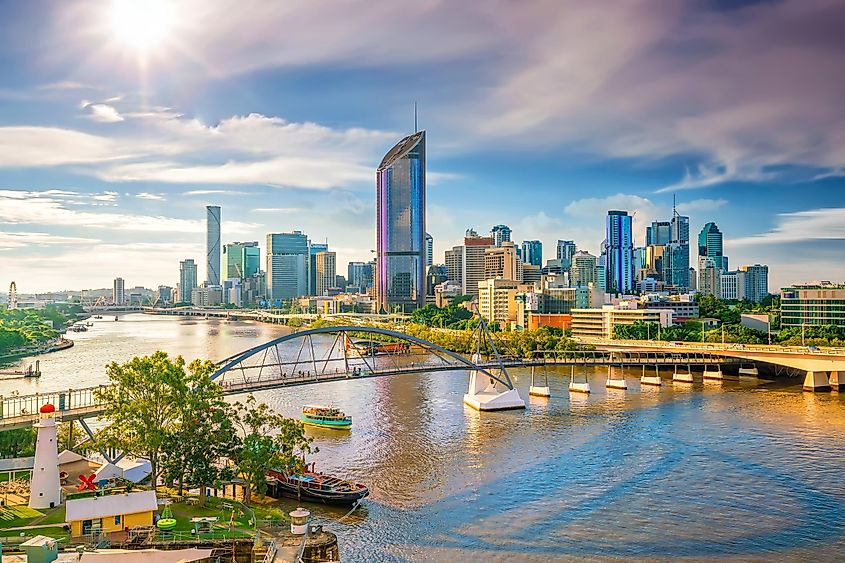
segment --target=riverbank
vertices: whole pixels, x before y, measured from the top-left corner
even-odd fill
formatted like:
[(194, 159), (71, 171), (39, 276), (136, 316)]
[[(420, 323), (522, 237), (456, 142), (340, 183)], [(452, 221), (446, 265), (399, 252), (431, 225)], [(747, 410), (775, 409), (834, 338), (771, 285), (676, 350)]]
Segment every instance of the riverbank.
[(4, 355), (0, 355), (0, 365), (21, 359), (27, 357), (36, 356), (68, 349), (74, 346), (74, 341), (63, 337), (54, 340), (47, 343), (16, 350), (12, 353)]

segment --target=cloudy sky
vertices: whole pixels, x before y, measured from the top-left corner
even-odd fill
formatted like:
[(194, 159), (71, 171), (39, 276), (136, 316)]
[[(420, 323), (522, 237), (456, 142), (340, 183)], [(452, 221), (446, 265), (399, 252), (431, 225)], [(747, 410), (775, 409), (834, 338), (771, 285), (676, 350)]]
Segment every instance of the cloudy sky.
[(374, 169), (387, 149), (413, 128), (412, 102), (418, 101), (420, 125), (428, 131), (428, 224), (439, 260), (469, 226), (483, 232), (499, 222), (511, 225), (516, 240), (540, 238), (550, 259), (556, 239), (575, 239), (579, 247), (596, 253), (603, 238), (604, 215), (609, 208), (635, 212), (635, 241), (642, 245), (647, 222), (670, 217), (673, 193), (695, 232), (712, 219), (722, 230), (731, 264), (768, 263), (772, 290), (798, 280), (845, 279), (845, 33), (845, 3), (836, 0), (712, 1), (419, 0), (413, 3), (390, 0), (275, 2), (260, 0), (0, 1), (0, 288), (15, 279), (20, 292), (106, 287), (119, 275), (131, 286), (176, 285), (180, 258), (204, 259), (204, 205), (222, 205), (223, 241), (264, 240), (266, 233), (299, 229), (338, 252), (338, 263), (370, 259), (375, 237)]

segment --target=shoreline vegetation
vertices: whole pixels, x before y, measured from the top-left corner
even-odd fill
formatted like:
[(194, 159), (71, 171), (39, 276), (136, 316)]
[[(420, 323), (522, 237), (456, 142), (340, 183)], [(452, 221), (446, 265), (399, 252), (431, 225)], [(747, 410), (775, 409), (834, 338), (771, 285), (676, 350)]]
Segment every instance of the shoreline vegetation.
[(5, 307), (0, 307), (0, 362), (6, 362), (23, 357), (51, 352), (73, 346), (73, 341), (61, 337), (62, 331), (85, 315), (80, 305), (51, 305), (42, 309), (17, 309), (11, 310)]

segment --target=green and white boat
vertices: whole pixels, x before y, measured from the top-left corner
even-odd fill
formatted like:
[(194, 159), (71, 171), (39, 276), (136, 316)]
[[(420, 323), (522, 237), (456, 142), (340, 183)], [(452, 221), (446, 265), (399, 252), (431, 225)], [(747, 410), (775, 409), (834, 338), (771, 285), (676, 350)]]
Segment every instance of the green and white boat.
[(316, 405), (307, 405), (302, 408), (301, 420), (304, 424), (317, 427), (341, 430), (347, 430), (351, 429), (352, 423), (352, 417), (347, 415), (340, 410), (332, 406)]

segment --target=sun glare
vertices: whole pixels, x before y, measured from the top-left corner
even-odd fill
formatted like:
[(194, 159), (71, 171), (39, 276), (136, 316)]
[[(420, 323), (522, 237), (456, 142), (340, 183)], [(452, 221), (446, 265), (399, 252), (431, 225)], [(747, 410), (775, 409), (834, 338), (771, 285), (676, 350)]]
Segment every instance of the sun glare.
[(174, 16), (174, 8), (172, 2), (165, 0), (112, 0), (111, 21), (113, 33), (122, 42), (140, 52), (147, 52), (156, 48), (168, 35), (173, 24)]

